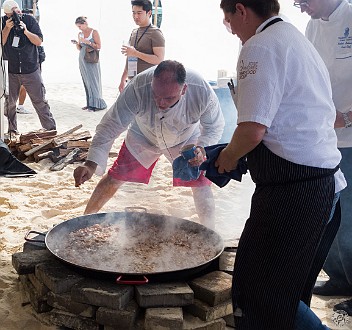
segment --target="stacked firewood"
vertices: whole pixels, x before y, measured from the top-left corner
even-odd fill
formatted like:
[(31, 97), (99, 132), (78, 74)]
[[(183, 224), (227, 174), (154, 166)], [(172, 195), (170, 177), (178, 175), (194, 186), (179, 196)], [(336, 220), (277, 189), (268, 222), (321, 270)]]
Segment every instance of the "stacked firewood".
[(68, 164), (78, 161), (85, 161), (91, 141), (87, 141), (92, 138), (89, 131), (78, 131), (83, 125), (79, 125), (61, 134), (57, 134), (57, 130), (40, 130), (22, 134), (18, 138), (8, 141), (8, 145), (13, 155), (14, 155), (21, 161), (25, 160), (38, 162), (43, 159), (47, 158), (51, 159), (54, 164), (49, 169), (55, 171), (63, 169)]

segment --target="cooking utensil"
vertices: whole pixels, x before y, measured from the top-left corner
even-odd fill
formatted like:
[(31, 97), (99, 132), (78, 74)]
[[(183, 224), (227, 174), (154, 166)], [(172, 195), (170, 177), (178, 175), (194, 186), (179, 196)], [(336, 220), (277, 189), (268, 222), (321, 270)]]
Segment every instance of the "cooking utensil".
[[(211, 265), (220, 255), (224, 248), (223, 240), (220, 235), (208, 228), (194, 222), (175, 217), (143, 212), (115, 212), (113, 213), (101, 213), (81, 216), (61, 223), (49, 230), (45, 236), (45, 243), (50, 252), (59, 259), (85, 273), (94, 276), (98, 275), (120, 277), (119, 282), (121, 284), (121, 275), (138, 276), (145, 276), (149, 279), (159, 281), (189, 277), (200, 272)], [(158, 257), (161, 262), (156, 269), (138, 271), (135, 265), (129, 270), (131, 264), (140, 262), (139, 255), (134, 258), (128, 255), (131, 245), (139, 247), (136, 251), (140, 254), (145, 252), (146, 258), (155, 253), (153, 246), (153, 236), (164, 237), (167, 243), (175, 239), (175, 246), (168, 251), (155, 251), (162, 254)], [(68, 251), (72, 245), (72, 237), (78, 233), (89, 231), (95, 228), (103, 235), (100, 240), (95, 237), (84, 237), (82, 244), (78, 244), (74, 250)], [(180, 256), (177, 250), (178, 245), (186, 244), (189, 249), (186, 256)], [(148, 260), (141, 264), (141, 268), (152, 266), (158, 262), (158, 258), (152, 261)], [(34, 242), (27, 237), (34, 231), (27, 233), (25, 240)], [(184, 236), (190, 236), (191, 243), (185, 240)], [(88, 247), (88, 251), (79, 247), (86, 244)], [(122, 256), (119, 251), (127, 246)], [(177, 265), (181, 258), (182, 266)], [(169, 259), (172, 263), (166, 263)], [(192, 241), (197, 242), (195, 246)], [(202, 250), (197, 248), (203, 246)]]

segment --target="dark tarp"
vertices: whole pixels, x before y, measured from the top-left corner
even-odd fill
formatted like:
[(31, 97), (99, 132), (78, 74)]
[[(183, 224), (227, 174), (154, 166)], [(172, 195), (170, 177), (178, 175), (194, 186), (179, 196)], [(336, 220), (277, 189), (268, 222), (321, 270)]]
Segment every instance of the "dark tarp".
[(20, 176), (29, 176), (37, 173), (21, 162), (14, 156), (12, 154), (7, 145), (0, 138), (0, 176), (9, 176), (13, 177)]

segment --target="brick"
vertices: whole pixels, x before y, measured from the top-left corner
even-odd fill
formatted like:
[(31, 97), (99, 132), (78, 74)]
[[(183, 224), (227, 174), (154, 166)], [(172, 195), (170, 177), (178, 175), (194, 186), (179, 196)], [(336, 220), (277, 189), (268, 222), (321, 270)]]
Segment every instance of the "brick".
[(184, 313), (184, 317), (183, 330), (225, 330), (226, 328), (226, 324), (224, 320), (225, 319), (220, 318), (212, 321), (205, 322), (198, 318), (187, 313)]
[(170, 329), (175, 330), (183, 328), (183, 312), (181, 307), (175, 307), (171, 308), (150, 308), (146, 310), (145, 315), (145, 330), (163, 330)]
[(26, 241), (23, 245), (23, 252), (27, 252), (35, 250), (44, 250), (48, 248), (46, 248), (45, 239), (45, 235), (37, 235), (33, 237), (30, 236), (30, 239), (33, 240), (39, 241), (41, 242), (36, 242)]
[(132, 329), (130, 330), (145, 330), (144, 321), (145, 323), (145, 309), (140, 309), (140, 310), (135, 321)]
[(48, 294), (49, 290), (47, 286), (38, 279), (35, 275), (31, 273), (32, 274), (28, 274), (28, 278), (35, 288), (38, 293), (38, 294), (43, 296)]
[(95, 317), (96, 311), (97, 308), (90, 305), (73, 301), (70, 294), (66, 293), (61, 294), (57, 294), (49, 291), (48, 296), (47, 303), (51, 306), (56, 309), (62, 310), (79, 316), (91, 318), (91, 317)]
[(47, 250), (34, 250), (27, 252), (20, 252), (12, 254), (12, 264), (14, 268), (19, 275), (29, 274), (35, 272), (35, 266), (40, 263), (44, 262), (48, 260), (53, 260), (56, 258)]
[(106, 330), (106, 326), (110, 326), (119, 329), (134, 329), (134, 324), (136, 321), (139, 314), (139, 308), (137, 304), (134, 300), (131, 300), (124, 309), (120, 310), (103, 307), (99, 307), (96, 314), (96, 319), (98, 323), (104, 325), (104, 330)]
[(36, 277), (46, 285), (52, 292), (57, 293), (62, 293), (70, 291), (73, 285), (83, 280), (83, 277), (68, 268), (64, 266), (64, 264), (56, 260), (52, 260), (36, 265), (35, 269), (35, 273)]
[(211, 306), (214, 306), (231, 299), (232, 276), (224, 272), (220, 271), (214, 271), (196, 279), (192, 280), (189, 284), (194, 292), (194, 297), (205, 302)]
[(90, 304), (96, 306), (103, 307), (107, 307), (113, 309), (123, 309), (132, 299), (134, 294), (134, 290), (133, 286), (127, 285), (118, 285), (113, 282), (105, 281), (101, 281), (95, 280), (87, 279), (73, 286), (71, 291), (72, 299), (76, 301)]
[(62, 327), (66, 327), (70, 329), (79, 330), (99, 330), (100, 328), (99, 324), (94, 320), (93, 319), (81, 317), (67, 312), (55, 309), (53, 309), (50, 313), (49, 319), (52, 325), (53, 324)]
[(209, 321), (224, 317), (224, 316), (229, 315), (233, 313), (232, 302), (233, 301), (229, 300), (220, 304), (215, 306), (211, 306), (197, 299), (195, 299), (193, 304), (189, 306), (185, 307), (187, 312), (199, 318), (204, 321)]
[(44, 313), (49, 311), (53, 309), (52, 308), (51, 306), (47, 304), (47, 297), (38, 293), (33, 285), (30, 281), (28, 277), (28, 275), (20, 275), (19, 277), (22, 284), (23, 288), (27, 294), (30, 303), (34, 310), (38, 313)]
[(193, 303), (194, 295), (192, 290), (187, 283), (182, 282), (178, 283), (166, 283), (148, 284), (135, 287), (136, 293), (136, 298), (137, 302), (140, 306), (144, 308), (159, 307), (180, 307), (189, 305)]

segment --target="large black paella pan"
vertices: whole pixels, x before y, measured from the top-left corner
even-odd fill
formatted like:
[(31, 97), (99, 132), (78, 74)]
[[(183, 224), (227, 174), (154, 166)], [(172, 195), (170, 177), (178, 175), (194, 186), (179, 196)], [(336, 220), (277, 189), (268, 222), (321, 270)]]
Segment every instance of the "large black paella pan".
[(45, 236), (45, 243), (50, 252), (58, 258), (68, 264), (78, 268), (80, 272), (117, 276), (121, 275), (136, 276), (142, 276), (146, 279), (165, 280), (184, 278), (190, 277), (206, 268), (222, 253), (224, 246), (221, 236), (215, 232), (197, 223), (179, 218), (143, 212), (116, 212), (112, 213), (103, 213), (81, 216), (61, 223), (52, 228)]

